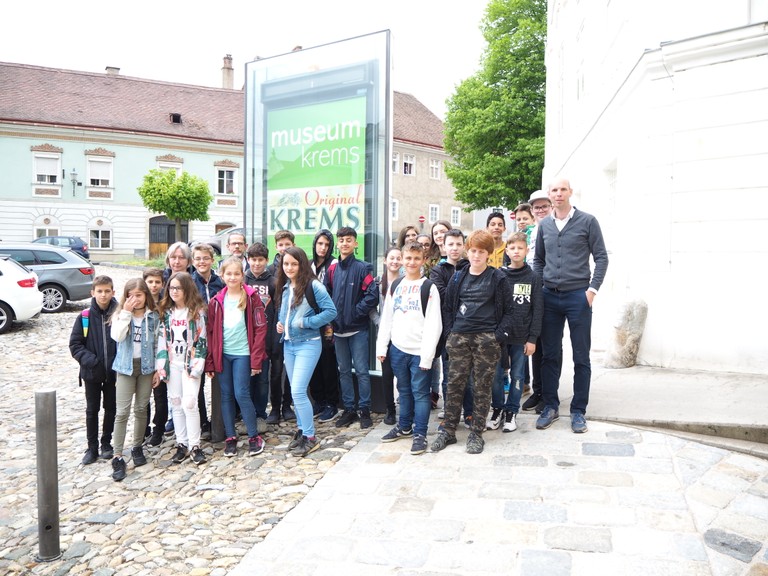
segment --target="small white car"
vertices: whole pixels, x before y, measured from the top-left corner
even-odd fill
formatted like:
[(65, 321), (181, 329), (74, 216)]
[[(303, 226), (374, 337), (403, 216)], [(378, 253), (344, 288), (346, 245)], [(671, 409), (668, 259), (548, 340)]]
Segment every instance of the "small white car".
[(36, 274), (7, 256), (0, 254), (0, 334), (7, 332), (14, 321), (26, 321), (40, 314), (43, 304), (43, 293), (38, 290), (38, 278)]

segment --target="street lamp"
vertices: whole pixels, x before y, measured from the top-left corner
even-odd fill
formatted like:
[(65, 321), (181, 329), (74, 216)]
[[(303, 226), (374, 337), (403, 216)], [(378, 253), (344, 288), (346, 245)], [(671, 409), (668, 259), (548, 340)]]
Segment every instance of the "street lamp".
[(79, 185), (78, 179), (78, 175), (75, 168), (73, 168), (70, 174), (70, 178), (72, 183), (73, 189), (73, 198), (76, 194), (76, 186)]

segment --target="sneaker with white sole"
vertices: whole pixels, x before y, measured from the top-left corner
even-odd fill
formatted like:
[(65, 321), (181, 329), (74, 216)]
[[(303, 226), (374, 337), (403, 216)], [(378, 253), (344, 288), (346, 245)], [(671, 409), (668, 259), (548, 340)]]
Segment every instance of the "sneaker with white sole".
[(260, 454), (264, 449), (265, 443), (261, 436), (257, 434), (256, 436), (249, 438), (249, 456), (254, 456)]
[(506, 433), (515, 431), (517, 429), (516, 418), (516, 414), (507, 410), (504, 414), (503, 432)]
[(414, 434), (413, 439), (412, 446), (410, 452), (413, 455), (419, 455), (425, 453), (427, 449), (427, 441), (425, 436), (420, 434)]
[(235, 457), (237, 454), (237, 437), (230, 437), (225, 440), (225, 445), (224, 456), (229, 457)]
[(490, 430), (497, 430), (501, 426), (503, 413), (501, 409), (493, 408), (492, 412), (487, 421), (486, 428)]
[(467, 439), (466, 448), (466, 452), (470, 454), (479, 454), (483, 452), (484, 446), (484, 439), (479, 435), (474, 432), (470, 432)]
[(206, 458), (205, 455), (199, 446), (194, 446), (191, 451), (191, 458), (194, 464), (198, 465), (198, 466), (206, 462)]
[(403, 430), (397, 425), (381, 438), (381, 442), (392, 442), (401, 439), (411, 437), (413, 433), (413, 429)]
[(174, 456), (172, 458), (172, 462), (176, 464), (182, 463), (188, 456), (189, 452), (186, 446), (182, 444), (179, 444), (176, 449)]

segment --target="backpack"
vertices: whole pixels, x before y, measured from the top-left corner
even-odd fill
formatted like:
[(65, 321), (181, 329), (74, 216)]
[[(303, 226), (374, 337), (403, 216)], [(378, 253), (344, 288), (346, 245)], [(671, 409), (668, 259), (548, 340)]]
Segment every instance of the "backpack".
[[(333, 329), (332, 324), (328, 323), (320, 328), (320, 332), (322, 343), (324, 348), (330, 348), (334, 346)], [(316, 300), (312, 283), (311, 281), (306, 287), (304, 295), (310, 307), (314, 310), (316, 314), (320, 314), (321, 310)]]
[(90, 310), (86, 309), (81, 312), (81, 321), (83, 332), (84, 337), (87, 338), (89, 326), (89, 314)]

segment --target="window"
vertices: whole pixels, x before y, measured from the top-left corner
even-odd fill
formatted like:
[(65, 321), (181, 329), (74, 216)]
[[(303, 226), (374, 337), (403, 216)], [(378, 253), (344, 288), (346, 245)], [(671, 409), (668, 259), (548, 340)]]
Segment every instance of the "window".
[(397, 173), (399, 172), (399, 168), (400, 156), (399, 152), (394, 152), (392, 158), (392, 171), (393, 173)]
[(59, 236), (59, 228), (53, 228), (37, 227), (34, 232), (35, 238), (50, 236)]
[(429, 175), (430, 179), (439, 180), (441, 179), (441, 160), (437, 159), (430, 159), (429, 168)]
[(89, 230), (90, 248), (95, 250), (102, 249), (112, 249), (111, 236), (111, 230), (92, 229)]
[(397, 221), (399, 217), (399, 201), (395, 199), (394, 198), (391, 202), (391, 220), (393, 221)]
[(403, 175), (414, 175), (415, 171), (415, 156), (413, 155), (405, 154), (403, 158)]
[(61, 173), (60, 162), (60, 155), (47, 155), (35, 154), (34, 159), (35, 182), (39, 184), (60, 184), (59, 175)]
[(220, 194), (233, 195), (235, 192), (235, 171), (231, 169), (218, 169), (217, 172), (218, 176), (217, 177), (218, 184), (217, 193)]
[(34, 250), (35, 254), (41, 265), (48, 265), (65, 263), (66, 259), (63, 255), (57, 252), (54, 252), (42, 250)]
[(88, 181), (90, 187), (110, 187), (112, 182), (112, 160), (107, 158), (100, 158), (88, 158)]
[(428, 210), (428, 220), (431, 224), (439, 219), (439, 215), (440, 209), (439, 205), (430, 204)]
[(457, 207), (452, 207), (451, 210), (450, 222), (452, 226), (457, 227), (461, 226), (461, 209)]
[(182, 171), (182, 167), (181, 163), (160, 161), (158, 163), (158, 169), (165, 171), (174, 171), (178, 177), (180, 176)]

